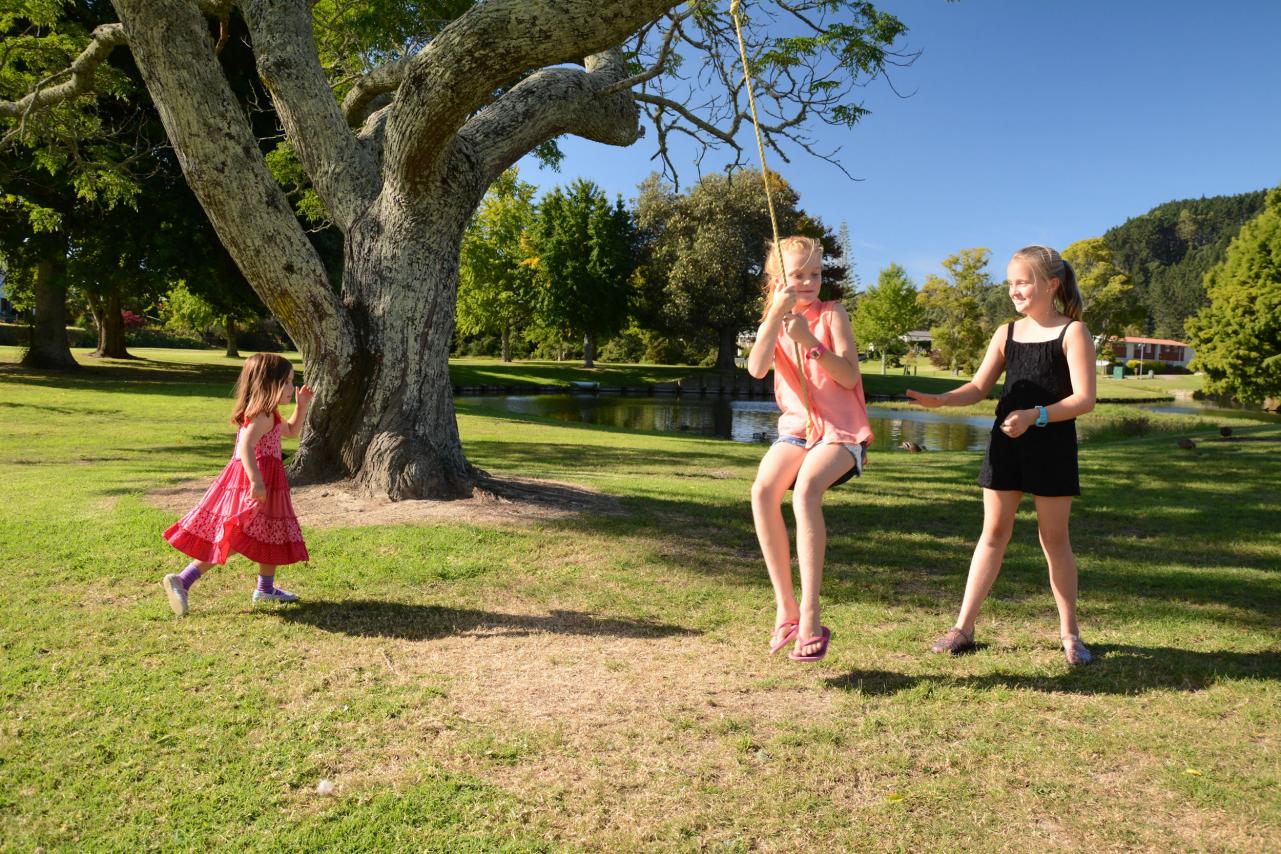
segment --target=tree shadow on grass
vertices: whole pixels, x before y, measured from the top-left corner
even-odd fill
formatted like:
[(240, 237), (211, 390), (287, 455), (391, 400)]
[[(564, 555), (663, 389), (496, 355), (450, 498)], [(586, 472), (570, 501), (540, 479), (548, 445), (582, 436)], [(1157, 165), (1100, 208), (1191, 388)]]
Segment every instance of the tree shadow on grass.
[(123, 392), (134, 394), (159, 394), (167, 396), (225, 396), (239, 374), (240, 367), (217, 365), (189, 365), (138, 359), (130, 366), (82, 364), (78, 371), (64, 372), (25, 368), (19, 365), (0, 365), (0, 379), (15, 384), (46, 388)]
[(1223, 680), (1281, 680), (1281, 650), (1246, 653), (1220, 650), (1200, 651), (1176, 648), (1102, 644), (1090, 647), (1097, 660), (1091, 665), (1074, 668), (1057, 675), (1040, 675), (1000, 673), (967, 676), (913, 675), (886, 671), (855, 669), (843, 675), (826, 680), (829, 687), (874, 696), (893, 695), (916, 688), (922, 684), (983, 689), (999, 687), (1055, 693), (1071, 693), (1087, 695), (1132, 695), (1154, 690), (1201, 691)]
[(675, 636), (697, 636), (701, 632), (684, 627), (650, 621), (599, 617), (578, 611), (552, 610), (546, 616), (514, 614), (430, 605), (420, 605), (372, 600), (341, 601), (309, 601), (270, 612), (286, 622), (309, 625), (322, 630), (358, 637), (384, 637), (421, 641), (467, 634), (480, 639), (487, 637), (520, 637), (542, 633), (630, 638), (659, 638)]

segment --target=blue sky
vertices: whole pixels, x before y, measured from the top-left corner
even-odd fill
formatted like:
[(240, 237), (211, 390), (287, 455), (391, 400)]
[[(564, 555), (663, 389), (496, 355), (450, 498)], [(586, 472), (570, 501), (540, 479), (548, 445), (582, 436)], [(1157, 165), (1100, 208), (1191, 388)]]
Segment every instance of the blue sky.
[[(790, 165), (771, 160), (801, 194), (801, 205), (835, 229), (843, 219), (849, 224), (858, 274), (866, 284), (890, 261), (902, 264), (919, 284), (927, 273), (939, 273), (941, 259), (959, 249), (980, 246), (993, 250), (993, 278), (1003, 279), (1005, 261), (1018, 246), (1036, 242), (1062, 248), (1073, 241), (1097, 235), (1165, 201), (1248, 191), (1281, 184), (1281, 2), (1254, 0), (1203, 2), (1140, 0), (1020, 0), (899, 0), (877, 4), (901, 18), (910, 28), (902, 48), (923, 51), (913, 66), (896, 70), (892, 80), (902, 99), (880, 80), (866, 87), (864, 104), (873, 112), (852, 130), (819, 129), (820, 142), (843, 149), (839, 159), (858, 182), (849, 181), (836, 167), (799, 153)], [(559, 173), (541, 169), (529, 157), (521, 163), (522, 178), (545, 189), (583, 175), (630, 200), (639, 181), (655, 168), (649, 137), (624, 150), (571, 138), (561, 141), (567, 157)], [(713, 152), (704, 168), (717, 169), (726, 158)], [(683, 182), (697, 177), (691, 157)]]

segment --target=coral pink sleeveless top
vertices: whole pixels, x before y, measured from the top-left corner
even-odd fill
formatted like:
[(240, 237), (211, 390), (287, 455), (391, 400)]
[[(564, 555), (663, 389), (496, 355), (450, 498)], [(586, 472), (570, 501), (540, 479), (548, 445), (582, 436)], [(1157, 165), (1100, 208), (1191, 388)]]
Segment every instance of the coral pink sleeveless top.
[[(808, 358), (802, 346), (800, 353), (800, 365), (798, 369), (794, 340), (781, 329), (774, 354), (775, 395), (781, 414), (778, 425), (778, 435), (807, 439), (807, 449), (823, 442), (855, 444), (869, 442), (874, 437), (870, 427), (856, 353), (851, 354), (858, 379), (853, 389), (844, 388), (815, 361)], [(815, 301), (796, 313), (804, 317), (815, 337), (829, 350), (834, 350), (833, 325), (841, 322), (836, 301)], [(807, 415), (800, 380), (802, 370), (806, 379), (810, 418), (814, 431), (806, 436)]]

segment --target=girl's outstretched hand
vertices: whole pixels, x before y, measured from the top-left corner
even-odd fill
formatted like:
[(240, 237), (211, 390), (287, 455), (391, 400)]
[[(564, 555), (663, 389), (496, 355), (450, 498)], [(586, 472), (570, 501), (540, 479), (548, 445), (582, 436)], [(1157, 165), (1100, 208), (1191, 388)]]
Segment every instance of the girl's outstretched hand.
[(926, 408), (937, 408), (944, 405), (940, 395), (920, 392), (912, 389), (908, 389), (905, 394), (911, 401)]
[(297, 399), (299, 403), (305, 403), (310, 404), (314, 397), (314, 393), (308, 385), (304, 384), (297, 390)]

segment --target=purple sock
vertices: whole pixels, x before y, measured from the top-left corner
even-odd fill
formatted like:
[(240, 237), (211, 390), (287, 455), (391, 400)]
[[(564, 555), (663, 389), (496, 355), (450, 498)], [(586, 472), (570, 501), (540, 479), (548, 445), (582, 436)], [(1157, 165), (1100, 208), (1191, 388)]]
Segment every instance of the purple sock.
[(201, 573), (196, 563), (192, 561), (182, 572), (178, 574), (178, 578), (182, 582), (184, 589), (189, 590), (201, 577)]
[(258, 577), (258, 583), (257, 590), (262, 593), (272, 593), (274, 590), (274, 575), (268, 576), (259, 574)]

